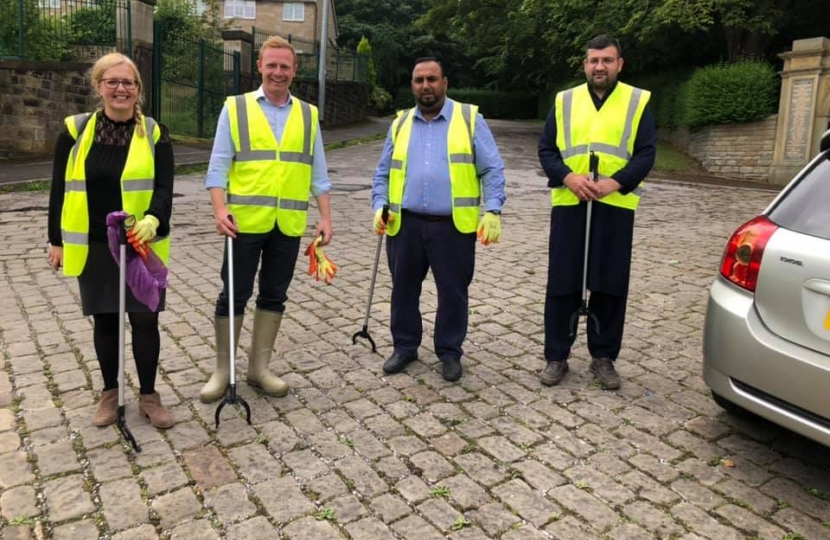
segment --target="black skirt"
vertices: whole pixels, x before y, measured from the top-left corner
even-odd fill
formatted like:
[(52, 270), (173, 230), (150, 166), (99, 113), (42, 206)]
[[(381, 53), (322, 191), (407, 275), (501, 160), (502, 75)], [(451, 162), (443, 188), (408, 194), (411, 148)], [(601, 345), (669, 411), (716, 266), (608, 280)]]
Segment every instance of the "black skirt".
[[(107, 244), (91, 242), (89, 246), (89, 253), (85, 267), (78, 279), (83, 313), (86, 316), (119, 312), (119, 268)], [(126, 312), (152, 312), (150, 308), (135, 298), (128, 285), (126, 291)], [(160, 301), (157, 311), (164, 311), (166, 289), (161, 289), (160, 294)]]

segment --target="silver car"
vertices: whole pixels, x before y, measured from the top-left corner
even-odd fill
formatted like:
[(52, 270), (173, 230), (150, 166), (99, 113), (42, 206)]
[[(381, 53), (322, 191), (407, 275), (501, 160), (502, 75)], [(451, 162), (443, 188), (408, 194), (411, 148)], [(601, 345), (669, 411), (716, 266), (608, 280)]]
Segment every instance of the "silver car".
[(727, 243), (718, 275), (710, 289), (703, 336), (703, 377), (717, 403), (730, 412), (749, 411), (830, 447), (830, 134), (829, 130), (822, 138), (820, 153), (787, 185), (763, 213), (738, 228)]

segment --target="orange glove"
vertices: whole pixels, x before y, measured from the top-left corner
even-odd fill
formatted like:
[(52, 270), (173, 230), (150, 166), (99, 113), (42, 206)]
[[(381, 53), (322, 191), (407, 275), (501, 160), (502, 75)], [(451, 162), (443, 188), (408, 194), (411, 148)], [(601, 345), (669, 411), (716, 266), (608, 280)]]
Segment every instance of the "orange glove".
[(146, 261), (149, 248), (146, 241), (141, 241), (136, 233), (136, 227), (137, 223), (134, 216), (129, 216), (124, 222), (126, 232), (127, 242), (142, 259)]
[(314, 276), (315, 281), (323, 280), (326, 284), (330, 284), (338, 271), (337, 267), (324, 252), (320, 244), (322, 240), (322, 235), (316, 238), (305, 250), (304, 254), (309, 257), (309, 265), (308, 276)]

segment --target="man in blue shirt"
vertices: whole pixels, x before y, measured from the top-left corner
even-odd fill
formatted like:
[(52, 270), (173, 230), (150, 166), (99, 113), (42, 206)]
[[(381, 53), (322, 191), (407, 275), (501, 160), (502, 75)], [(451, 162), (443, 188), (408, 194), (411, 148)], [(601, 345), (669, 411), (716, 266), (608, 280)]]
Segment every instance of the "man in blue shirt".
[[(387, 255), (392, 278), (391, 323), (394, 351), (383, 367), (386, 373), (398, 373), (417, 358), (422, 336), (422, 321), (419, 305), (422, 283), (429, 269), (434, 275), (438, 296), (434, 335), (434, 351), (442, 363), (443, 378), (456, 382), (462, 375), (461, 356), (468, 323), (468, 289), (474, 273), (476, 232), (484, 245), (497, 242), (500, 235), (500, 216), (505, 197), (504, 165), (489, 128), (475, 106), (458, 103), (446, 97), (448, 82), (440, 62), (432, 57), (416, 60), (412, 76), (411, 87), (417, 104), (415, 108), (401, 112), (390, 128), (373, 180), (372, 203), (375, 213), (374, 228), (377, 234), (388, 234)], [(389, 204), (390, 211), (386, 222), (382, 217), (382, 207)], [(485, 213), (479, 221), (479, 209), (482, 201)]]
[(227, 264), (223, 262), (221, 273), (223, 288), (216, 301), (215, 322), (217, 353), (216, 369), (199, 394), (203, 402), (215, 401), (222, 397), (229, 383), (230, 317), (234, 319), (235, 341), (238, 341), (246, 304), (253, 293), (254, 281), (259, 265), (259, 291), (257, 296), (248, 366), (247, 382), (271, 396), (285, 396), (289, 389), (285, 382), (270, 371), (269, 363), (287, 299), (287, 292), (293, 276), (301, 238), (305, 230), (309, 195), (315, 196), (320, 216), (313, 238), (323, 237), (321, 244), (328, 244), (332, 235), (331, 213), (329, 196), (330, 186), (316, 108), (292, 96), (289, 89), (297, 70), (296, 52), (286, 40), (273, 36), (261, 46), (257, 67), (262, 75), (262, 86), (253, 93), (228, 98), (219, 118), (205, 186), (209, 190), (217, 234), (234, 237), (234, 288), (233, 309), (229, 305)]

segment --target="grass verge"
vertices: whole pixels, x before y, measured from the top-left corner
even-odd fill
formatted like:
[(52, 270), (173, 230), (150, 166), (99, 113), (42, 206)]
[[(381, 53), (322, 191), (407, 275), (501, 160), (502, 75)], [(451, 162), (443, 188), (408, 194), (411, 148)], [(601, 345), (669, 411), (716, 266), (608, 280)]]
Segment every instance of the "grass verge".
[(694, 172), (697, 168), (695, 161), (691, 158), (683, 154), (671, 146), (663, 142), (658, 142), (655, 163), (652, 171), (675, 172)]
[(3, 185), (0, 185), (0, 193), (9, 193), (31, 191), (48, 191), (50, 187), (51, 181), (49, 180), (39, 180), (35, 181), (31, 181), (19, 183)]

